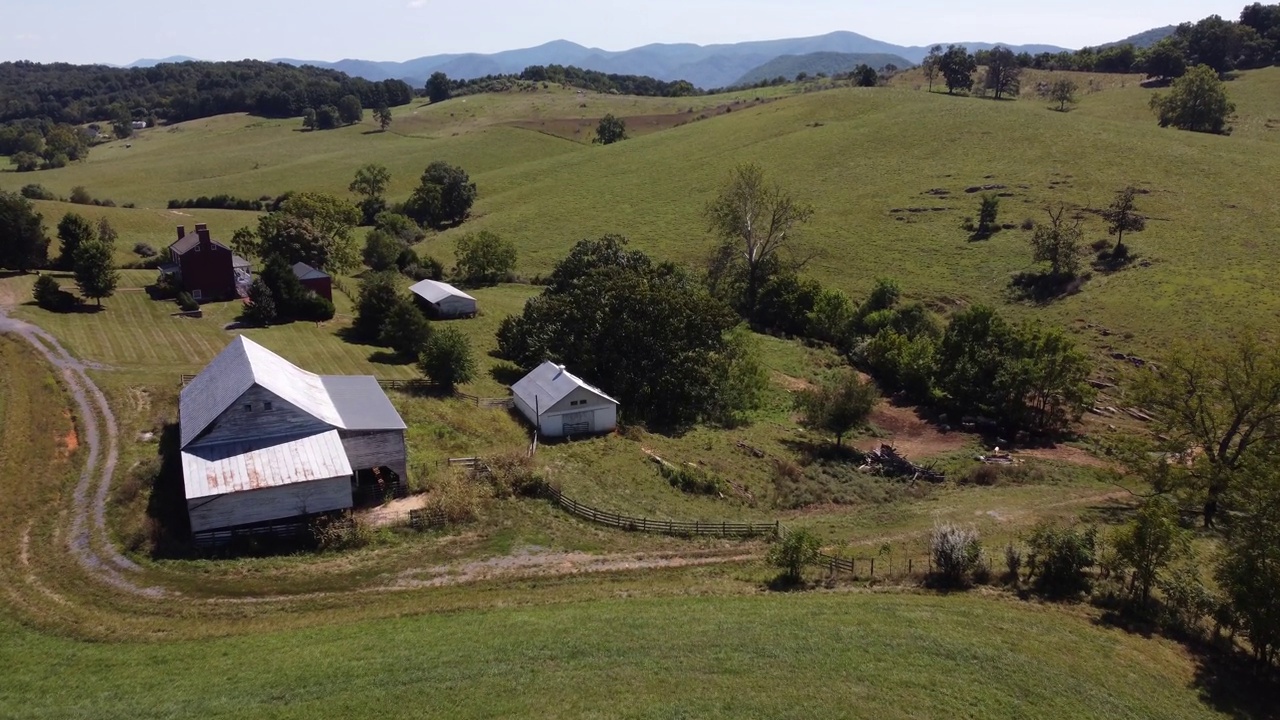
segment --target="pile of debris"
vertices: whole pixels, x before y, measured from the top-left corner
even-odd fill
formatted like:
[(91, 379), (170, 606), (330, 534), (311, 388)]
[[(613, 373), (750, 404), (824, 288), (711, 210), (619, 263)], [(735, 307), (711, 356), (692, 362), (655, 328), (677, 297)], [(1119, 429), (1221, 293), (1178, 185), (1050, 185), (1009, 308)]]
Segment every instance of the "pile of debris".
[(876, 449), (871, 451), (865, 455), (864, 463), (858, 470), (865, 472), (873, 472), (881, 476), (910, 478), (913, 482), (918, 479), (936, 483), (945, 481), (945, 473), (930, 467), (925, 467), (912, 463), (900, 454), (890, 445), (882, 444)]
[(1007, 465), (1016, 465), (1020, 463), (1009, 451), (1003, 451), (1003, 453), (997, 445), (991, 453), (975, 455), (975, 460), (984, 464)]

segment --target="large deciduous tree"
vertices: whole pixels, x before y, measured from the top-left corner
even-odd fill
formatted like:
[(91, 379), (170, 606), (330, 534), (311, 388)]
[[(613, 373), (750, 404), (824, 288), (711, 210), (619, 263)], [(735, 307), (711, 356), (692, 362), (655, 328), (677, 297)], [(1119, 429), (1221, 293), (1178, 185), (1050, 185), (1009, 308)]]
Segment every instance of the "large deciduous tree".
[(432, 332), (419, 358), (418, 365), (420, 371), (429, 379), (450, 389), (473, 379), (475, 372), (475, 362), (468, 338), (455, 326), (446, 326), (440, 330)]
[(1176, 80), (1168, 94), (1157, 93), (1152, 95), (1149, 105), (1158, 118), (1161, 127), (1171, 126), (1188, 131), (1223, 134), (1227, 131), (1226, 123), (1235, 110), (1235, 105), (1228, 98), (1225, 85), (1213, 69), (1205, 65), (1198, 65)]
[(1018, 62), (1017, 56), (1008, 48), (998, 45), (987, 54), (987, 71), (985, 77), (985, 87), (994, 92), (995, 99), (1000, 100), (1004, 95), (1017, 95), (1019, 87), (1022, 69)]
[(430, 103), (436, 103), (444, 101), (449, 99), (451, 95), (451, 84), (449, 79), (445, 73), (438, 71), (432, 74), (428, 79), (425, 86), (425, 92)]
[(337, 110), (339, 118), (343, 124), (348, 125), (359, 123), (363, 120), (364, 110), (360, 100), (356, 95), (346, 95), (339, 100), (337, 106)]
[(801, 413), (801, 421), (804, 426), (830, 435), (835, 438), (836, 447), (841, 447), (843, 437), (853, 430), (865, 424), (878, 398), (875, 388), (869, 383), (864, 382), (851, 370), (815, 389), (803, 391), (796, 398), (796, 405)]
[(389, 128), (393, 121), (393, 115), (391, 110), (386, 104), (382, 104), (374, 110), (374, 119), (378, 122), (380, 131), (384, 132)]
[(350, 202), (328, 194), (307, 192), (291, 194), (281, 205), (279, 211), (267, 215), (259, 220), (258, 236), (260, 243), (258, 255), (262, 257), (279, 253), (291, 262), (303, 262), (336, 273), (346, 272), (357, 265), (359, 257), (355, 244), (353, 229), (361, 221), (360, 210)]
[(626, 125), (624, 120), (610, 113), (605, 115), (598, 123), (595, 135), (591, 142), (606, 145), (627, 139)]
[(113, 254), (111, 246), (96, 239), (80, 244), (75, 253), (73, 271), (76, 283), (82, 297), (94, 299), (99, 307), (102, 299), (113, 295), (118, 283), (118, 271), (113, 268)]
[(68, 269), (73, 268), (76, 252), (81, 245), (92, 240), (96, 237), (95, 229), (90, 221), (84, 217), (74, 212), (67, 212), (59, 222), (57, 228), (57, 233), (60, 243), (60, 248), (57, 266), (61, 268)]
[(1048, 224), (1037, 225), (1029, 241), (1032, 247), (1033, 262), (1050, 262), (1050, 274), (1056, 278), (1073, 277), (1079, 272), (1082, 258), (1086, 248), (1083, 241), (1083, 234), (1079, 219), (1068, 219), (1066, 206), (1052, 207), (1045, 208), (1050, 220)]
[(390, 172), (385, 166), (374, 163), (370, 163), (359, 168), (348, 188), (349, 191), (360, 196), (359, 206), (363, 217), (364, 224), (371, 225), (375, 223), (377, 215), (386, 209), (385, 192), (391, 178)]
[(17, 193), (0, 191), (0, 266), (23, 272), (46, 265), (49, 241), (44, 232), (42, 215), (36, 211), (28, 200)]
[(1273, 462), (1251, 464), (1241, 473), (1229, 494), (1231, 505), (1241, 508), (1227, 529), (1222, 557), (1215, 574), (1218, 585), (1228, 600), (1235, 622), (1243, 632), (1258, 660), (1273, 664), (1280, 656), (1280, 593), (1276, 590), (1280, 585), (1280, 473)]
[[(709, 279), (713, 292), (728, 299), (746, 316), (754, 318), (760, 293), (772, 273), (780, 268), (781, 255), (792, 240), (795, 231), (812, 217), (813, 209), (781, 186), (767, 181), (763, 169), (757, 164), (744, 164), (736, 167), (718, 194), (704, 209), (711, 233), (717, 236), (719, 243), (713, 254), (709, 270)], [(740, 283), (741, 297), (724, 291)]]
[(439, 228), (460, 224), (466, 219), (477, 196), (477, 189), (464, 169), (441, 161), (434, 161), (425, 169), (419, 185), (405, 204), (404, 213), (424, 226)]
[(352, 328), (353, 334), (361, 341), (375, 343), (380, 341), (383, 327), (394, 309), (400, 304), (401, 298), (398, 287), (398, 275), (391, 272), (374, 272), (366, 274), (360, 282), (356, 306), (356, 314)]
[(973, 74), (978, 67), (975, 59), (964, 46), (956, 45), (950, 45), (940, 58), (939, 67), (948, 90), (948, 94), (953, 94), (958, 90), (969, 91), (973, 86), (974, 81)]
[(462, 281), (471, 284), (496, 284), (514, 270), (517, 258), (517, 249), (511, 241), (503, 239), (495, 233), (486, 230), (458, 237), (455, 251), (457, 274)]
[(759, 400), (754, 393), (741, 394), (742, 385), (732, 383), (742, 372), (751, 355), (731, 346), (731, 330), (739, 323), (732, 310), (711, 296), (699, 281), (674, 264), (653, 262), (646, 254), (629, 249), (624, 238), (610, 236), (578, 242), (552, 273), (544, 293), (530, 300), (521, 314), (504, 320), (498, 334), (501, 354), (523, 367), (533, 367), (548, 359), (564, 364), (620, 401), (628, 418), (661, 429), (679, 428), (708, 419), (718, 421), (739, 408), (725, 408), (726, 398), (745, 405)]
[(1138, 459), (1158, 489), (1178, 492), (1201, 505), (1205, 527), (1213, 526), (1223, 499), (1248, 463), (1280, 461), (1280, 347), (1246, 330), (1236, 342), (1207, 341), (1175, 348), (1162, 362), (1141, 373), (1135, 386), (1136, 400), (1154, 416), (1153, 429), (1158, 439), (1156, 447), (1166, 459), (1152, 465)]

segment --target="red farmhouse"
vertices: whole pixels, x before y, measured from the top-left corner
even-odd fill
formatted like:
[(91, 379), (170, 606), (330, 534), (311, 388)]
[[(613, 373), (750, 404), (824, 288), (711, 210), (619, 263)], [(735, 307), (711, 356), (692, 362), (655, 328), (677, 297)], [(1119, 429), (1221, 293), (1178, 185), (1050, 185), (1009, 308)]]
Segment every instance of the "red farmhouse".
[(169, 246), (169, 259), (159, 268), (162, 274), (173, 277), (182, 288), (198, 301), (220, 300), (246, 296), (251, 279), (251, 267), (248, 261), (236, 255), (226, 246), (212, 239), (206, 224), (196, 224), (194, 232), (188, 234), (183, 226), (177, 226), (177, 240)]

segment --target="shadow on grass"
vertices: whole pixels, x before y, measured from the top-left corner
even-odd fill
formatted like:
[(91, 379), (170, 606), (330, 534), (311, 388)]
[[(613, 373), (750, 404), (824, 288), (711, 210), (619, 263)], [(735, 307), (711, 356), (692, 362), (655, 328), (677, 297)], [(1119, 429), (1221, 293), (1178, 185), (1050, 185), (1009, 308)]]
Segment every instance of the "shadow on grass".
[(786, 572), (782, 572), (765, 584), (766, 589), (773, 592), (781, 592), (786, 593), (799, 592), (803, 592), (810, 589), (814, 586), (804, 581), (802, 577), (795, 577)]
[(1090, 272), (1080, 275), (1046, 272), (1023, 272), (1017, 274), (1011, 279), (1009, 288), (1013, 301), (1030, 302), (1042, 305), (1047, 305), (1066, 297), (1079, 293), (1084, 285), (1091, 277)]
[(509, 386), (514, 384), (522, 378), (527, 373), (509, 361), (504, 361), (491, 367), (489, 371), (490, 376), (497, 382), (503, 385)]
[(379, 350), (371, 353), (367, 359), (372, 363), (385, 365), (404, 366), (412, 364), (415, 359), (411, 356), (406, 355), (393, 351), (383, 350)]
[(865, 461), (866, 455), (861, 451), (848, 445), (837, 446), (830, 442), (814, 442), (809, 440), (786, 438), (780, 442), (796, 453), (807, 463), (818, 461), (845, 463), (856, 463), (860, 464)]
[(181, 444), (178, 423), (167, 423), (161, 429), (158, 448), (160, 467), (153, 480), (146, 511), (149, 522), (152, 556), (157, 559), (189, 557), (193, 550), (190, 540), (190, 528), (185, 496), (180, 450)]

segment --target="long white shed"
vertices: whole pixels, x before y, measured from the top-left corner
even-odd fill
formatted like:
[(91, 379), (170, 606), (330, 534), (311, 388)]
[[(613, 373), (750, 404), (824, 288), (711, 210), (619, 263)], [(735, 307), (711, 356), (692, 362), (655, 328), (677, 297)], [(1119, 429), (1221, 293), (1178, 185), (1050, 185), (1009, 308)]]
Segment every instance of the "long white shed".
[(477, 303), (475, 298), (448, 283), (427, 279), (412, 285), (410, 291), (419, 298), (430, 314), (434, 317), (440, 319), (471, 317), (477, 315)]
[(568, 371), (561, 365), (548, 361), (536, 368), (512, 386), (514, 405), (545, 437), (559, 437), (611, 432), (616, 428), (618, 401)]

